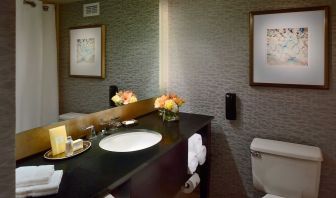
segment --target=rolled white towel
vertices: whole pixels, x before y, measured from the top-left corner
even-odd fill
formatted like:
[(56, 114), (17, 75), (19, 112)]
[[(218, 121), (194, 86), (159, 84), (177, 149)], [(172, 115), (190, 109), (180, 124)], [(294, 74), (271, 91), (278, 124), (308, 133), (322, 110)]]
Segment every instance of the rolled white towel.
[(198, 163), (198, 159), (196, 153), (192, 152), (193, 151), (188, 151), (188, 172), (189, 174), (193, 174), (196, 170), (199, 162)]
[(19, 187), (21, 188), (16, 187), (16, 198), (33, 197), (44, 196), (58, 193), (60, 183), (62, 178), (63, 172), (62, 170), (58, 170), (54, 172), (54, 173), (47, 184), (38, 185), (26, 187)]
[(201, 150), (200, 152), (196, 154), (198, 161), (199, 165), (203, 165), (205, 163), (206, 159), (206, 155), (207, 151), (205, 146), (203, 145), (201, 146)]
[(196, 153), (199, 153), (201, 150), (202, 142), (202, 138), (200, 134), (195, 133), (195, 134), (192, 135), (188, 140), (188, 151), (192, 151)]
[(43, 165), (39, 166), (28, 166), (16, 168), (16, 187), (23, 187), (37, 185), (48, 184), (49, 180), (54, 173), (54, 165)]

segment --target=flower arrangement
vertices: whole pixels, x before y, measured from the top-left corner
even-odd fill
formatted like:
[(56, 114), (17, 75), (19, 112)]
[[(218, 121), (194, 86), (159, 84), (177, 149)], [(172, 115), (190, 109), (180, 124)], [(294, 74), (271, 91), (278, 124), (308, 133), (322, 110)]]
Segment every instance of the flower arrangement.
[(159, 110), (159, 115), (162, 116), (163, 120), (169, 121), (173, 121), (178, 120), (178, 115), (179, 107), (180, 107), (186, 102), (181, 98), (179, 97), (175, 94), (166, 94), (168, 95), (163, 95), (155, 100), (154, 107)]
[(135, 94), (131, 91), (127, 90), (123, 91), (120, 91), (116, 93), (117, 94), (110, 99), (117, 105), (115, 106), (118, 106), (125, 105), (131, 103), (137, 102), (137, 98)]

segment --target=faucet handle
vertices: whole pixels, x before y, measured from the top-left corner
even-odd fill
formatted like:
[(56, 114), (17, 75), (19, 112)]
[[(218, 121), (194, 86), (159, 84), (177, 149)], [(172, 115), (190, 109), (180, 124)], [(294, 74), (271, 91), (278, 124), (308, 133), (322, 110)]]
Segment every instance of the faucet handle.
[(88, 126), (83, 128), (83, 130), (86, 130), (91, 129), (92, 130), (93, 129), (94, 131), (94, 125), (90, 125)]
[(122, 126), (122, 125), (119, 119), (121, 118), (119, 117), (114, 117), (116, 118), (112, 118), (106, 122), (106, 129), (108, 130), (112, 130), (112, 131), (117, 129), (118, 128)]
[(90, 125), (86, 127), (82, 130), (86, 131), (89, 130), (91, 131), (88, 133), (87, 132), (86, 139), (87, 139), (91, 140), (97, 137), (94, 125)]

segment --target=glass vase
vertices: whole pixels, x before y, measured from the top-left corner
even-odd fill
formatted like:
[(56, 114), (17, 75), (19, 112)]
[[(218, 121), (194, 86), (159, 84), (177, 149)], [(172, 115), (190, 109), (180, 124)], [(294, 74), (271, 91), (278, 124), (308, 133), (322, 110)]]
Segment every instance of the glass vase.
[(178, 110), (175, 112), (164, 109), (160, 109), (162, 110), (159, 110), (159, 115), (163, 116), (162, 117), (162, 120), (165, 121), (169, 122), (176, 121), (179, 119), (178, 114), (179, 111)]

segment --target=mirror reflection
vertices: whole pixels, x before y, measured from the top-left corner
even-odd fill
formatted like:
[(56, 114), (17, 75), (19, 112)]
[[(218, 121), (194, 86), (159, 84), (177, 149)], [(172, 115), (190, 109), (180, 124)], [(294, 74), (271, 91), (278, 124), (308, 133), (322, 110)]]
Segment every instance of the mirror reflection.
[[(145, 0), (84, 0), (80, 1), (70, 0), (47, 1), (33, 0), (16, 0), (16, 27), (16, 133), (23, 131), (63, 120), (113, 107), (115, 104), (111, 99), (118, 90), (131, 90), (139, 101), (159, 95), (159, 0)], [(104, 25), (105, 29), (103, 33), (105, 38), (92, 36), (90, 32), (79, 32), (79, 37), (72, 38), (70, 30), (85, 27), (100, 26)], [(71, 74), (73, 66), (76, 66), (76, 73), (90, 72), (97, 68), (98, 76), (85, 75), (79, 76)]]

